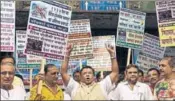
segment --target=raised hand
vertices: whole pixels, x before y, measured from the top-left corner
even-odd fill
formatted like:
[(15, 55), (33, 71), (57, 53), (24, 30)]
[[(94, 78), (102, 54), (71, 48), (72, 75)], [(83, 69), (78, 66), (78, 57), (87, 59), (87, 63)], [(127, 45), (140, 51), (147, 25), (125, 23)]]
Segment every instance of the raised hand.
[(71, 53), (71, 52), (73, 49), (73, 44), (69, 44), (67, 47), (66, 52), (66, 56), (69, 57)]
[(105, 45), (107, 50), (109, 53), (111, 57), (115, 57), (115, 50), (114, 46), (111, 45), (107, 43)]

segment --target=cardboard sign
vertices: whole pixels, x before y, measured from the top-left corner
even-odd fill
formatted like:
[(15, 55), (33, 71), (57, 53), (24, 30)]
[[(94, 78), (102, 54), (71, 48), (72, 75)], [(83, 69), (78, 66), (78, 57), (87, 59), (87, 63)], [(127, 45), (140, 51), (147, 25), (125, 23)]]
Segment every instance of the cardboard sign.
[(31, 1), (31, 3), (29, 15), (27, 30), (27, 37), (26, 44), (25, 48), (24, 53), (53, 59), (62, 60), (64, 59), (65, 51), (65, 50), (67, 46), (67, 39), (68, 35), (69, 27), (71, 16), (71, 7), (54, 1)]

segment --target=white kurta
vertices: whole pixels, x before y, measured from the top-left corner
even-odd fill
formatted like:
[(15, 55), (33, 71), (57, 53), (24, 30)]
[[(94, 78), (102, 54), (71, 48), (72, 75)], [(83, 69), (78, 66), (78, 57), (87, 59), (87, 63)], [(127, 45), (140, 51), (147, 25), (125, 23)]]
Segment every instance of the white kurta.
[(26, 94), (27, 93), (25, 93), (23, 88), (19, 86), (14, 86), (13, 89), (9, 90), (7, 90), (1, 89), (1, 100), (25, 100)]
[[(80, 94), (84, 94), (84, 96), (87, 92), (87, 95), (83, 97), (85, 100), (91, 99), (92, 100), (99, 100), (99, 96), (103, 97), (106, 99), (108, 99), (108, 95), (114, 87), (116, 85), (112, 84), (110, 77), (111, 76), (108, 76), (100, 82), (98, 82), (99, 88), (97, 86), (97, 89), (101, 90), (99, 91), (100, 92), (96, 91), (95, 92), (98, 92), (97, 94), (95, 95), (95, 93), (92, 97), (92, 93), (94, 93), (95, 88), (90, 86), (92, 85), (90, 85), (88, 86), (84, 84), (80, 84), (71, 78), (69, 81), (69, 82), (65, 90), (71, 97), (73, 101), (74, 97), (78, 94), (76, 93), (85, 92)], [(98, 98), (95, 98), (95, 96), (96, 96), (96, 97)], [(87, 90), (82, 90), (85, 89)], [(94, 88), (94, 90), (92, 89)], [(79, 100), (81, 100), (80, 98)], [(80, 90), (82, 91), (79, 91)], [(89, 93), (91, 94), (88, 94)], [(96, 95), (99, 95), (97, 96)]]

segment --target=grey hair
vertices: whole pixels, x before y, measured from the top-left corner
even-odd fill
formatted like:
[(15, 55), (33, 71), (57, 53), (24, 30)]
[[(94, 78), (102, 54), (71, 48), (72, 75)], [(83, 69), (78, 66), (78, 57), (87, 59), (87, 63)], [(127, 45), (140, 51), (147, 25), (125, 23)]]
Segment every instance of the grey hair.
[(164, 57), (163, 60), (168, 60), (168, 63), (171, 68), (175, 68), (175, 56), (166, 56), (168, 57)]

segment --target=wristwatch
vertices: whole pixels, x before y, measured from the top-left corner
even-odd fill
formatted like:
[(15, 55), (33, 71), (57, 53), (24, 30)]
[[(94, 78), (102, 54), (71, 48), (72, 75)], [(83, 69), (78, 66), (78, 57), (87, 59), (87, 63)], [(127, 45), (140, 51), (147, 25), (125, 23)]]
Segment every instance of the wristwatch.
[(111, 59), (116, 59), (116, 57), (111, 57)]

